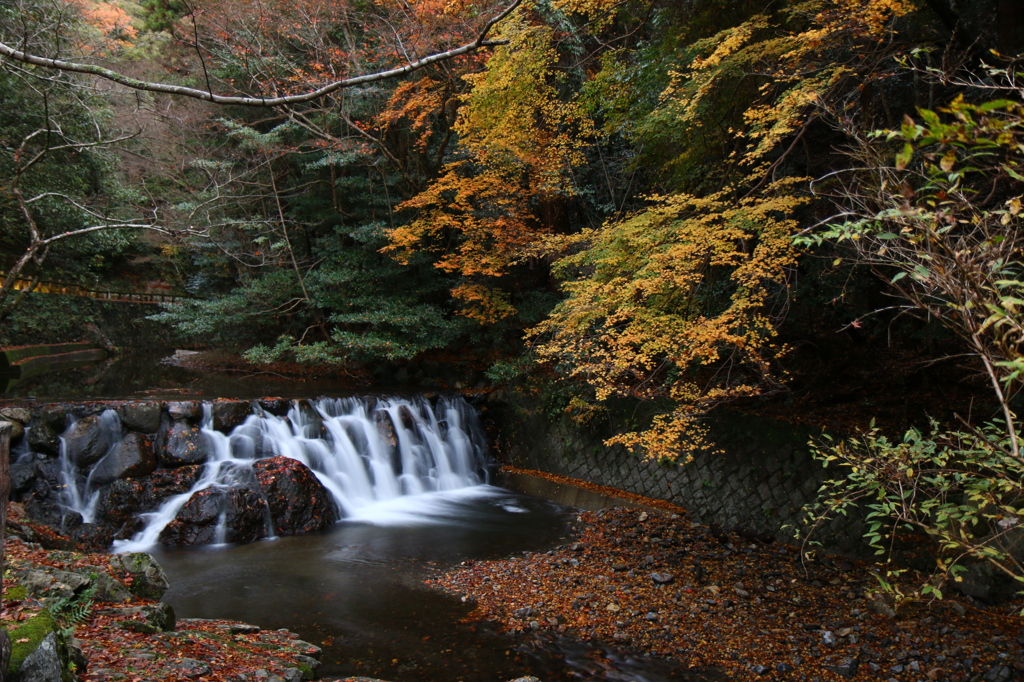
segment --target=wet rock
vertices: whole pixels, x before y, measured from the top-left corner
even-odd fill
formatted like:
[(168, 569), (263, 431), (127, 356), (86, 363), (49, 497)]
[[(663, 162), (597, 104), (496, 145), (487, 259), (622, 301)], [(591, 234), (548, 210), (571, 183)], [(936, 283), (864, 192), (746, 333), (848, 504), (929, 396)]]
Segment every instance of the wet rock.
[(258, 401), (259, 406), (268, 413), (277, 416), (285, 416), (292, 405), (288, 400), (280, 398), (265, 398)]
[(131, 535), (139, 524), (138, 514), (142, 512), (142, 502), (144, 490), (143, 483), (136, 480), (115, 480), (99, 490), (96, 507), (97, 519), (110, 528), (116, 537), (126, 537)]
[(45, 420), (37, 420), (28, 428), (26, 437), (28, 445), (35, 452), (56, 455), (59, 453), (59, 446), (60, 446), (58, 433)]
[(60, 462), (55, 459), (37, 459), (35, 465), (36, 475), (29, 492), (24, 498), (24, 508), (27, 515), (37, 522), (56, 527), (60, 526), (64, 513), (60, 499), (60, 492), (63, 488), (64, 482)]
[(187, 420), (193, 422), (197, 422), (203, 417), (203, 404), (199, 401), (173, 401), (167, 403), (167, 412), (171, 419), (176, 421), (181, 420)]
[(156, 402), (126, 402), (118, 407), (117, 411), (124, 427), (135, 432), (150, 434), (156, 433), (160, 427), (161, 411), (161, 404)]
[(104, 485), (118, 479), (144, 476), (154, 471), (156, 467), (156, 458), (153, 451), (152, 443), (148, 437), (139, 433), (131, 432), (123, 437), (96, 465), (91, 472), (89, 481), (91, 485), (98, 486)]
[[(221, 541), (231, 543), (247, 543), (265, 537), (267, 533), (267, 507), (261, 495), (251, 488), (208, 488), (195, 493), (181, 509), (174, 520), (164, 528), (160, 535), (160, 543), (172, 546), (185, 546), (209, 544)], [(218, 533), (222, 533), (223, 537), (218, 537)]]
[(15, 462), (10, 465), (11, 493), (19, 493), (27, 491), (31, 487), (36, 475), (36, 462), (35, 458), (30, 456)]
[(166, 430), (161, 432), (159, 439), (158, 454), (160, 462), (166, 466), (173, 467), (203, 463), (209, 458), (209, 445), (206, 438), (201, 432), (199, 426), (191, 424), (186, 421), (175, 421), (170, 424)]
[(89, 523), (83, 523), (68, 532), (68, 537), (74, 545), (84, 551), (104, 552), (110, 547), (115, 535), (114, 530), (104, 525)]
[(252, 412), (252, 407), (249, 402), (232, 400), (218, 400), (213, 402), (212, 409), (213, 429), (223, 432), (229, 433), (235, 428), (243, 423)]
[[(298, 400), (295, 404), (300, 416), (302, 427), (302, 435), (307, 438), (323, 438), (326, 434), (326, 430), (323, 424), (323, 418), (309, 400)], [(388, 443), (398, 443), (393, 437)]]
[(23, 661), (18, 671), (17, 679), (21, 682), (74, 682), (75, 676), (70, 671), (71, 656), (67, 645), (63, 637), (58, 632), (50, 632), (42, 641), (38, 647)]
[(203, 471), (203, 465), (188, 465), (170, 469), (158, 470), (141, 480), (143, 484), (143, 491), (140, 506), (141, 511), (155, 511), (168, 497), (188, 492), (201, 476)]
[(146, 599), (159, 600), (170, 586), (165, 573), (157, 561), (149, 553), (126, 553), (112, 556), (109, 562), (110, 567), (115, 575), (130, 575), (129, 588), (133, 595)]
[(281, 456), (256, 461), (252, 466), (260, 488), (268, 504), (277, 535), (293, 535), (313, 532), (325, 529), (337, 521), (338, 515), (331, 495), (309, 468), (296, 460)]
[(76, 421), (63, 435), (67, 455), (75, 465), (82, 469), (86, 469), (101, 459), (111, 445), (98, 416), (90, 415)]

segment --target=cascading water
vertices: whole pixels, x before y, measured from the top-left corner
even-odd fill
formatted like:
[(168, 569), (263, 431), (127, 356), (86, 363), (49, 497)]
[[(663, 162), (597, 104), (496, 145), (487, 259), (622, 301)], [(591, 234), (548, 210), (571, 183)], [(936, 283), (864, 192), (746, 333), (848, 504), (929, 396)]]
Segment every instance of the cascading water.
[[(63, 478), (62, 502), (68, 510), (80, 514), (84, 523), (92, 523), (95, 519), (98, 491), (91, 485), (90, 476), (86, 476), (75, 462), (75, 457), (69, 450), (67, 439), (74, 427), (73, 422), (59, 439), (61, 471)], [(98, 416), (98, 435), (91, 448), (100, 450), (104, 454), (111, 452), (116, 448), (121, 438), (121, 423), (115, 410), (107, 409)]]
[[(377, 399), (345, 398), (295, 402), (285, 417), (273, 416), (254, 404), (254, 412), (228, 435), (213, 429), (210, 404), (205, 404), (201, 430), (210, 448), (202, 474), (187, 492), (167, 498), (157, 511), (143, 515), (144, 528), (130, 540), (115, 542), (115, 551), (138, 551), (157, 544), (162, 532), (195, 493), (215, 486), (224, 489), (252, 484), (254, 462), (268, 457), (285, 456), (305, 464), (330, 493), (342, 517), (378, 523), (413, 520), (419, 510), (429, 515), (430, 505), (446, 495), (455, 495), (486, 482), (486, 467), (483, 438), (473, 409), (461, 398), (439, 398), (435, 407), (428, 400), (399, 398)], [(217, 527), (217, 537), (223, 539), (223, 528)]]

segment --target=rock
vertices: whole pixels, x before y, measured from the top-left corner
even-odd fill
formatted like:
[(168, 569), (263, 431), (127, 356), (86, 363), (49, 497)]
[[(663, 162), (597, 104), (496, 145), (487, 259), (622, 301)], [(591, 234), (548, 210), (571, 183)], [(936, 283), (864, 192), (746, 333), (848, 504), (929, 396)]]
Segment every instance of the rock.
[(873, 593), (867, 596), (867, 606), (868, 610), (874, 613), (885, 616), (889, 618), (895, 618), (896, 613), (892, 606), (895, 603), (891, 596), (884, 593)]
[(107, 434), (104, 430), (99, 417), (95, 415), (90, 415), (78, 420), (62, 434), (67, 455), (75, 465), (82, 469), (86, 469), (101, 459), (106, 453), (110, 445)]
[(204, 463), (209, 457), (209, 448), (206, 437), (202, 434), (199, 427), (184, 421), (175, 421), (170, 424), (166, 431), (161, 432), (158, 444), (158, 456), (161, 463), (170, 467)]
[(109, 602), (110, 603), (118, 603), (130, 600), (132, 596), (126, 585), (115, 579), (108, 572), (104, 572), (98, 572), (92, 580), (92, 584), (96, 589), (93, 600), (99, 603)]
[(759, 675), (763, 675), (767, 674), (771, 671), (767, 666), (761, 665), (755, 665), (752, 670), (755, 674)]
[(112, 572), (116, 575), (128, 575), (131, 579), (127, 583), (132, 594), (145, 599), (159, 600), (169, 588), (167, 577), (159, 563), (148, 553), (130, 553), (111, 556), (109, 563)]
[(116, 537), (129, 537), (139, 525), (138, 514), (142, 512), (142, 502), (144, 491), (144, 484), (135, 480), (116, 480), (99, 489), (96, 507), (96, 513), (99, 520), (110, 528)]
[(822, 666), (827, 670), (836, 673), (844, 677), (851, 678), (855, 676), (858, 668), (859, 663), (857, 659), (847, 659), (840, 664), (841, 665), (833, 666), (826, 665)]
[(198, 422), (203, 416), (203, 404), (199, 401), (173, 401), (167, 403), (167, 413), (173, 421), (186, 420), (194, 422)]
[(615, 603), (611, 603), (606, 606), (605, 610), (613, 613), (621, 611), (621, 607)]
[(317, 671), (321, 666), (321, 662), (316, 659), (299, 653), (296, 657), (296, 662), (300, 664), (300, 669), (303, 674), (302, 680), (318, 680)]
[(250, 402), (232, 400), (217, 400), (212, 403), (212, 412), (213, 428), (218, 431), (229, 433), (236, 427), (242, 424), (253, 411)]
[(36, 650), (31, 653), (22, 663), (18, 671), (18, 681), (23, 682), (74, 682), (75, 678), (70, 669), (71, 656), (63, 637), (56, 632), (51, 632), (42, 641)]
[(628, 565), (620, 562), (621, 563), (614, 563), (611, 567), (613, 570), (619, 572), (628, 570)]
[(25, 492), (31, 487), (36, 475), (36, 458), (31, 456), (19, 460), (10, 464), (10, 476), (11, 492), (16, 493)]
[(128, 629), (140, 630), (128, 624), (133, 623), (140, 625), (148, 625), (149, 634), (156, 632), (169, 632), (174, 630), (176, 623), (176, 618), (172, 607), (168, 604), (160, 602), (155, 604), (149, 604), (140, 606), (98, 609), (99, 613), (127, 619), (140, 615), (145, 619), (145, 623), (135, 620), (124, 620), (119, 623)]
[(140, 505), (142, 511), (155, 511), (168, 497), (188, 492), (202, 475), (203, 469), (202, 465), (188, 465), (172, 469), (158, 470), (141, 480), (143, 484), (143, 490)]
[(106, 552), (113, 540), (115, 535), (114, 530), (107, 526), (90, 523), (83, 523), (68, 532), (69, 539), (82, 551)]
[[(172, 546), (187, 546), (209, 544), (221, 541), (232, 543), (248, 543), (267, 536), (267, 506), (260, 494), (252, 489), (236, 487), (227, 489), (208, 488), (195, 493), (181, 509), (174, 520), (164, 528), (160, 535), (160, 543)], [(222, 532), (224, 537), (218, 538), (218, 532)]]
[(148, 437), (139, 433), (131, 432), (123, 437), (95, 466), (90, 474), (89, 483), (94, 486), (101, 486), (121, 478), (135, 478), (147, 475), (156, 469), (156, 458), (153, 451), (152, 443)]
[(27, 409), (14, 407), (8, 407), (4, 408), (0, 408), (0, 420), (6, 420), (13, 423), (17, 423), (23, 426), (28, 425), (31, 421), (31, 414)]
[(0, 415), (0, 422), (5, 421), (10, 424), (9, 437), (9, 442), (12, 444), (18, 443), (23, 437), (25, 433), (25, 429), (23, 425), (17, 421), (7, 419)]
[(265, 398), (258, 401), (258, 405), (266, 412), (275, 416), (285, 416), (292, 405), (288, 400), (280, 398)]
[(981, 678), (985, 682), (1007, 682), (1015, 677), (1012, 669), (1004, 665), (995, 665), (986, 672)]
[(324, 530), (339, 519), (332, 496), (307, 466), (296, 460), (281, 456), (256, 461), (252, 466), (260, 489), (269, 507), (275, 530), (278, 535), (295, 535)]
[(271, 676), (267, 682), (278, 682), (273, 679), (276, 677), (283, 682), (300, 682), (304, 679), (302, 670), (294, 668), (284, 668), (282, 671), (280, 676)]
[(55, 455), (59, 454), (59, 437), (56, 431), (46, 422), (42, 420), (36, 420), (27, 430), (26, 440), (31, 449), (35, 452), (43, 453), (51, 455)]
[(118, 407), (117, 411), (124, 427), (132, 431), (147, 434), (154, 434), (159, 430), (161, 417), (161, 404), (156, 402), (126, 402)]
[(827, 630), (822, 633), (822, 641), (825, 646), (832, 647), (836, 646), (836, 639), (834, 633)]
[(180, 674), (188, 678), (195, 678), (210, 674), (211, 670), (208, 664), (191, 658), (182, 658), (166, 664), (167, 667), (176, 671)]
[(231, 634), (258, 634), (261, 632), (261, 628), (254, 625), (243, 623), (234, 623), (228, 626), (228, 632)]
[(650, 573), (650, 578), (657, 584), (667, 584), (673, 582), (674, 578), (674, 575), (666, 573), (656, 573)]

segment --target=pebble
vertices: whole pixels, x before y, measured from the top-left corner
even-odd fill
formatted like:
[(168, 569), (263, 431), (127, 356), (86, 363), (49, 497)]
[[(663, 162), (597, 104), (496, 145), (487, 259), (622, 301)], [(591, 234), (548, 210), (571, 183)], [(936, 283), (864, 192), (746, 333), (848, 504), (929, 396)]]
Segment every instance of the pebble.
[(650, 574), (650, 578), (657, 584), (667, 584), (673, 582), (674, 578), (674, 575), (666, 573), (659, 573), (655, 572)]

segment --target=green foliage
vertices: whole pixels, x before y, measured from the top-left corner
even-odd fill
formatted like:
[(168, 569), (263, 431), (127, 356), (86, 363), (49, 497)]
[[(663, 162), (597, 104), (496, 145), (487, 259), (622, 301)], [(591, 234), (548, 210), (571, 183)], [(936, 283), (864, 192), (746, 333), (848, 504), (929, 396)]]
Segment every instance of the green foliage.
[(867, 510), (865, 538), (880, 556), (889, 554), (900, 530), (925, 534), (937, 543), (936, 572), (941, 579), (920, 586), (920, 595), (942, 598), (941, 586), (946, 580), (961, 581), (959, 575), (970, 563), (985, 562), (1024, 587), (1024, 463), (1012, 454), (1012, 444), (1004, 423), (989, 423), (972, 432), (943, 430), (933, 421), (928, 434), (910, 428), (900, 440), (891, 440), (874, 429), (862, 435), (837, 442), (828, 436), (810, 442), (813, 454), (828, 468), (837, 468), (836, 475), (822, 487), (817, 502), (808, 509), (810, 523), (815, 526), (838, 515), (845, 515), (859, 507)]
[(56, 621), (65, 629), (72, 629), (76, 625), (87, 620), (92, 611), (93, 599), (97, 591), (96, 581), (99, 576), (95, 573), (90, 574), (92, 582), (87, 588), (80, 593), (60, 597), (47, 604), (47, 609)]

